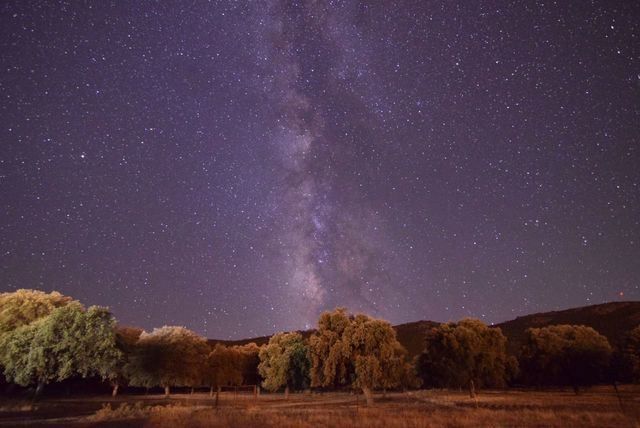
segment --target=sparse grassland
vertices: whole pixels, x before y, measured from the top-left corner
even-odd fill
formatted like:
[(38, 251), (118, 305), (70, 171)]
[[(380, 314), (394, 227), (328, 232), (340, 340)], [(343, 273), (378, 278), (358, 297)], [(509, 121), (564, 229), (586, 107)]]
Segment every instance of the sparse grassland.
[(214, 399), (207, 394), (178, 394), (169, 399), (157, 395), (141, 396), (124, 396), (108, 400), (102, 397), (51, 399), (32, 404), (14, 402), (0, 405), (0, 426), (60, 426), (83, 427), (117, 426), (166, 427), (226, 427), (230, 426), (257, 427), (335, 427), (344, 426), (392, 428), (397, 427), (483, 427), (487, 426), (550, 427), (640, 427), (640, 389), (632, 387), (621, 388), (620, 400), (611, 388), (597, 387), (577, 395), (567, 391), (483, 391), (474, 401), (465, 392), (431, 390), (402, 393), (376, 394), (374, 407), (367, 407), (362, 396), (345, 393), (291, 394), (287, 401), (282, 394), (264, 394), (258, 398), (245, 394), (222, 393), (217, 408)]

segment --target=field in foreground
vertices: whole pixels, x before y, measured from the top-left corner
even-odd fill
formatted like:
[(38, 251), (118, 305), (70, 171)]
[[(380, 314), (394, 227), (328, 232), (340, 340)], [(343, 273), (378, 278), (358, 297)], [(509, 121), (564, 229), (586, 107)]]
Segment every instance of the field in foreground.
[(501, 391), (483, 391), (475, 401), (462, 392), (442, 391), (421, 391), (376, 395), (374, 407), (365, 407), (363, 397), (346, 393), (292, 394), (287, 401), (282, 394), (264, 394), (257, 399), (250, 395), (222, 393), (217, 408), (214, 400), (206, 394), (177, 394), (168, 399), (158, 395), (138, 396), (122, 396), (115, 399), (100, 397), (46, 399), (36, 403), (13, 401), (3, 401), (0, 405), (0, 426), (38, 426), (93, 427), (120, 426), (163, 427), (225, 427), (230, 426), (291, 427), (346, 426), (392, 428), (397, 427), (474, 427), (483, 426), (568, 427), (640, 427), (640, 388), (622, 387), (619, 398), (611, 388), (599, 387), (577, 395), (571, 392)]

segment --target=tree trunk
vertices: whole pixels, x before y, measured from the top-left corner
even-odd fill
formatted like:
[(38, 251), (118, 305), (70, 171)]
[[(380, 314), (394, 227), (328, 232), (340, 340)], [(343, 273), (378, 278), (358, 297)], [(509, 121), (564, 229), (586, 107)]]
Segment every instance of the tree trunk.
[(614, 380), (613, 385), (614, 389), (619, 402), (620, 407), (623, 414), (625, 413), (625, 408), (624, 410), (623, 402), (618, 389), (616, 380), (615, 382)]
[(367, 406), (372, 406), (373, 404), (373, 398), (371, 389), (367, 387), (363, 387), (362, 390), (365, 397)]
[(215, 406), (218, 407), (219, 399), (219, 395), (221, 388), (219, 385), (216, 391), (215, 402)]
[(194, 393), (194, 387), (191, 387), (190, 394), (193, 395)]
[(42, 393), (43, 389), (45, 384), (44, 381), (39, 381), (36, 388), (35, 393), (35, 398), (39, 398)]
[(383, 388), (383, 396), (382, 394), (383, 398), (386, 398), (386, 388)]
[(475, 387), (473, 379), (470, 379), (469, 384), (469, 388), (470, 398), (476, 398), (476, 396)]
[(210, 388), (209, 396), (212, 397), (213, 397), (213, 391), (214, 389), (212, 385)]
[(112, 397), (116, 397), (118, 393), (119, 385), (120, 384), (117, 383), (113, 384), (112, 395)]
[(165, 385), (164, 388), (165, 397), (167, 397), (167, 399), (170, 395), (170, 387), (169, 385)]
[(285, 389), (285, 399), (288, 399), (289, 397), (289, 386), (286, 386)]

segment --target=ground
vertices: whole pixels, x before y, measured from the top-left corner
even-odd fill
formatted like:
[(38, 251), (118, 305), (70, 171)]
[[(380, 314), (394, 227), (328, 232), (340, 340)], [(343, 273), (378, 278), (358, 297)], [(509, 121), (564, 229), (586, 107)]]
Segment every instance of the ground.
[(362, 396), (346, 393), (312, 393), (291, 394), (287, 401), (282, 394), (263, 394), (257, 398), (250, 393), (222, 392), (217, 408), (214, 399), (205, 393), (177, 394), (168, 399), (158, 395), (122, 395), (114, 399), (104, 396), (57, 398), (47, 398), (35, 403), (13, 400), (3, 400), (0, 405), (0, 426), (93, 427), (131, 426), (150, 427), (221, 427), (232, 426), (253, 427), (331, 427), (346, 426), (392, 428), (397, 427), (476, 427), (491, 426), (546, 427), (640, 427), (640, 387), (621, 387), (618, 396), (611, 386), (594, 388), (576, 395), (570, 391), (481, 391), (476, 401), (463, 392), (435, 390), (376, 394), (374, 406), (366, 407)]

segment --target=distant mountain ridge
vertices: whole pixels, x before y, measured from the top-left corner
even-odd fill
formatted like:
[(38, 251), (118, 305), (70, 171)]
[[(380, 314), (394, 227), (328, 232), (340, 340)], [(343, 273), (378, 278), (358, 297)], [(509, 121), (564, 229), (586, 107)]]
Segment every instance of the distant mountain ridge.
[[(613, 346), (618, 344), (627, 332), (640, 324), (640, 302), (626, 301), (628, 302), (612, 302), (563, 310), (537, 313), (518, 317), (512, 320), (499, 323), (492, 326), (500, 328), (508, 340), (509, 351), (515, 354), (524, 342), (524, 333), (529, 328), (538, 328), (556, 324), (579, 324), (588, 326), (593, 328), (605, 336)], [(423, 349), (426, 332), (432, 327), (441, 324), (434, 321), (422, 320), (401, 324), (394, 326), (399, 341), (407, 350), (410, 356), (418, 355)], [(250, 342), (254, 342), (259, 345), (266, 344), (271, 336), (261, 336), (256, 338), (237, 340), (210, 340), (211, 343), (222, 343), (228, 345), (242, 345)], [(306, 337), (312, 335), (313, 329), (299, 332)]]
[(500, 327), (503, 333), (509, 339), (509, 350), (514, 353), (520, 348), (524, 341), (524, 332), (529, 328), (538, 328), (556, 324), (579, 324), (591, 327), (606, 337), (613, 346), (618, 345), (626, 333), (640, 324), (640, 302), (613, 302), (563, 310), (539, 313), (518, 317), (516, 319), (497, 324), (496, 327)]

